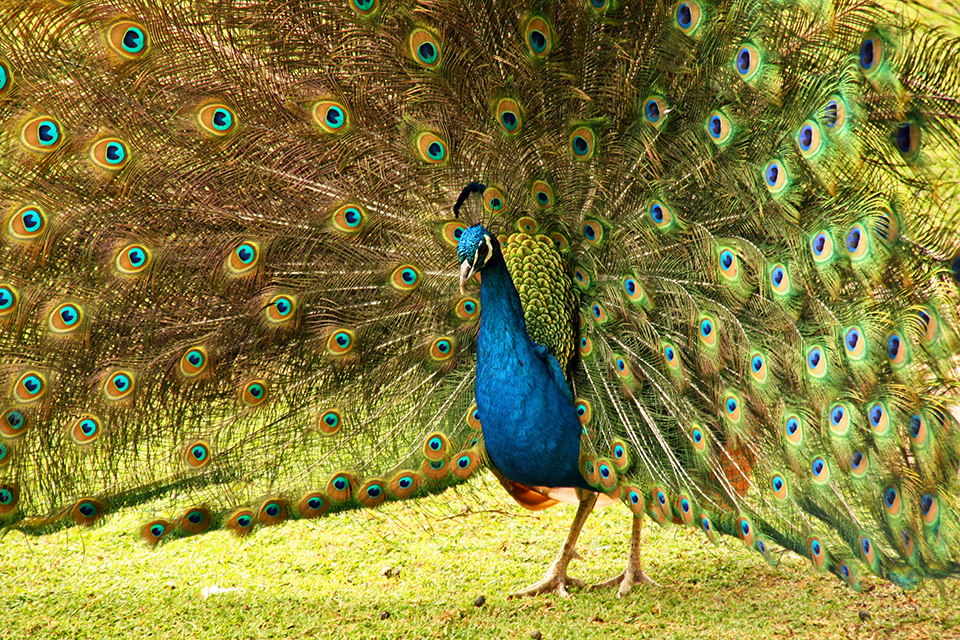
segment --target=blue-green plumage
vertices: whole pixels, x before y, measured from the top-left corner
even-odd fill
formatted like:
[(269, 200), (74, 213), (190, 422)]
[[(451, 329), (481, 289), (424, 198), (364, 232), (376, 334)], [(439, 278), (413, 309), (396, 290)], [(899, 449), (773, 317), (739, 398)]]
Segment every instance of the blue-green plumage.
[[(579, 471), (580, 437), (581, 429), (569, 385), (557, 360), (546, 348), (533, 342), (527, 333), (522, 304), (507, 268), (498, 240), (480, 226), (464, 230), (458, 249), (460, 258), (482, 274), (481, 295), (482, 316), (477, 344), (477, 375), (475, 392), (487, 453), (497, 470), (512, 481), (526, 485), (589, 488)], [(480, 247), (485, 247), (485, 256), (476, 255)]]

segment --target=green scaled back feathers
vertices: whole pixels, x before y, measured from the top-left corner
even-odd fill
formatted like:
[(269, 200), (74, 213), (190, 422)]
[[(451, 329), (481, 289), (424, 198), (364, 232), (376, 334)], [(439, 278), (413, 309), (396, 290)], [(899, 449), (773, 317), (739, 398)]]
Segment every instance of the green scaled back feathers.
[[(219, 0), (115, 2), (24, 0), (0, 8), (0, 194), (4, 214), (0, 258), (0, 527), (39, 533), (97, 521), (113, 510), (150, 503), (142, 534), (149, 543), (224, 526), (242, 535), (258, 526), (424, 495), (465, 480), (485, 462), (480, 416), (474, 407), (475, 344), (481, 315), (479, 285), (459, 293), (455, 246), (466, 225), (477, 222), (499, 235), (532, 338), (554, 354), (567, 374), (582, 426), (581, 469), (588, 482), (641, 516), (737, 537), (767, 560), (778, 544), (856, 587), (864, 569), (905, 587), (960, 572), (956, 396), (960, 241), (955, 179), (960, 135), (960, 44), (947, 30), (909, 21), (870, 2), (646, 1), (354, 0), (246, 3)], [(449, 210), (471, 180), (487, 185), (457, 221)]]

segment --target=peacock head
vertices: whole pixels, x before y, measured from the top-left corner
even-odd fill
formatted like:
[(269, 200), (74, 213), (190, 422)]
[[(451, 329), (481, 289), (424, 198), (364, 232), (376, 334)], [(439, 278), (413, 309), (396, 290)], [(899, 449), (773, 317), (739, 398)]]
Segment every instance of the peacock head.
[(461, 292), (464, 292), (466, 283), (478, 272), (491, 262), (491, 258), (499, 251), (499, 243), (494, 235), (479, 225), (475, 225), (464, 230), (458, 243), (458, 258), (461, 263), (461, 277), (460, 282)]

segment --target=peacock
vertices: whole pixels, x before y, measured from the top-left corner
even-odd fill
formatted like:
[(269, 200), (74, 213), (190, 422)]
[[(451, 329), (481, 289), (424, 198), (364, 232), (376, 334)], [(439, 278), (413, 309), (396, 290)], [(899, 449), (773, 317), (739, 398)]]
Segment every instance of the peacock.
[(865, 571), (907, 589), (960, 573), (958, 373), (960, 246), (956, 161), (960, 154), (960, 44), (950, 15), (930, 16), (915, 2), (878, 4), (869, 0), (139, 0), (11, 0), (0, 9), (0, 195), (4, 212), (0, 253), (0, 529), (41, 535), (137, 508), (148, 546), (222, 528), (244, 537), (258, 528), (438, 493), (488, 469), (518, 503), (535, 511), (563, 501), (579, 505), (568, 538), (542, 580), (516, 595), (567, 594), (579, 531), (594, 507), (621, 502), (631, 523), (627, 567), (608, 583), (621, 596), (645, 582), (639, 550), (643, 520), (701, 529), (711, 543), (729, 535), (772, 564), (787, 549), (858, 590)]

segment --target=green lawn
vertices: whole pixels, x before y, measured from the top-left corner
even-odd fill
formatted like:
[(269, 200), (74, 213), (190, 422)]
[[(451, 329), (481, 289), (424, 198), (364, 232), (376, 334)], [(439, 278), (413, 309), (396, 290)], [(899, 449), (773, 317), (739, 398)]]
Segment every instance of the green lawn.
[[(361, 511), (263, 529), (243, 541), (222, 532), (168, 542), (151, 551), (137, 537), (139, 519), (131, 514), (114, 515), (94, 530), (71, 529), (39, 539), (12, 533), (0, 539), (0, 599), (4, 606), (0, 638), (529, 638), (535, 628), (546, 638), (780, 638), (789, 636), (827, 638), (960, 638), (960, 601), (957, 582), (929, 584), (910, 594), (866, 576), (864, 593), (855, 593), (831, 576), (819, 576), (805, 559), (787, 555), (775, 569), (731, 538), (714, 548), (697, 530), (651, 525), (645, 528), (644, 568), (662, 586), (644, 588), (619, 601), (612, 591), (577, 592), (569, 600), (554, 596), (508, 601), (508, 593), (538, 579), (562, 541), (575, 508), (563, 505), (535, 515), (513, 504), (492, 480), (481, 480), (468, 489), (410, 504), (395, 504), (377, 511)], [(584, 560), (573, 563), (572, 573), (590, 582), (608, 578), (623, 567), (629, 523), (626, 509), (619, 505), (597, 512), (589, 521), (578, 546)], [(474, 606), (482, 594), (486, 604)]]

